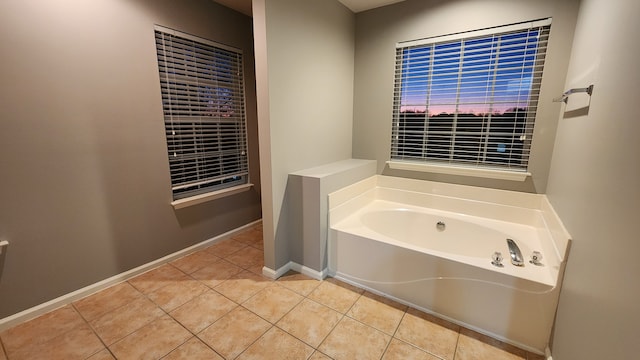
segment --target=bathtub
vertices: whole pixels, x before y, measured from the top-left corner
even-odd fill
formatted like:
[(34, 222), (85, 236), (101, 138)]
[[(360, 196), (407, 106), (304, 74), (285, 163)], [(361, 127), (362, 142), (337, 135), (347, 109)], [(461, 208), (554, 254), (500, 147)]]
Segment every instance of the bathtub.
[[(550, 339), (570, 238), (544, 195), (528, 194), (382, 176), (375, 176), (329, 194), (328, 272), (332, 276), (411, 306), (533, 352), (543, 354)], [(509, 261), (508, 238), (516, 242), (525, 260), (524, 266), (515, 266)], [(542, 254), (541, 265), (528, 262), (534, 250)], [(501, 266), (492, 265), (492, 255), (499, 251), (504, 258)]]

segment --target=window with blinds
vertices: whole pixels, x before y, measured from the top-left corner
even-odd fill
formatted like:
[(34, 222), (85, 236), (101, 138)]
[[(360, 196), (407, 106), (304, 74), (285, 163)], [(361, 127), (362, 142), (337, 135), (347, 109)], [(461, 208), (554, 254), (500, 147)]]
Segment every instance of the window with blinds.
[(157, 26), (155, 30), (155, 38), (162, 96), (162, 101), (172, 188), (174, 200), (248, 183), (248, 168), (242, 54), (241, 50)]
[(423, 162), (434, 164), (526, 172), (528, 163), (551, 19), (537, 21), (397, 44), (391, 155), (392, 161)]

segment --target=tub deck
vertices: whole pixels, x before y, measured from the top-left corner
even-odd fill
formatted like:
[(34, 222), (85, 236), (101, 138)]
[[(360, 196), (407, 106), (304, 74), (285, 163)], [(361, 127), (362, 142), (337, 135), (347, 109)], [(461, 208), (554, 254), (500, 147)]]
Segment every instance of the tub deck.
[[(348, 217), (330, 227), (331, 229), (435, 256), (470, 265), (483, 269), (520, 278), (552, 287), (556, 285), (553, 268), (547, 265), (535, 266), (528, 264), (529, 256), (534, 250), (538, 251), (543, 248), (542, 242), (549, 242), (549, 234), (542, 229), (533, 226), (434, 209), (415, 206), (384, 200), (374, 200)], [(514, 239), (519, 247), (526, 262), (523, 268), (511, 264), (506, 238)], [(502, 267), (497, 267), (491, 264), (492, 254), (498, 250), (504, 258)], [(445, 222), (445, 228), (440, 231), (437, 227), (438, 222)]]

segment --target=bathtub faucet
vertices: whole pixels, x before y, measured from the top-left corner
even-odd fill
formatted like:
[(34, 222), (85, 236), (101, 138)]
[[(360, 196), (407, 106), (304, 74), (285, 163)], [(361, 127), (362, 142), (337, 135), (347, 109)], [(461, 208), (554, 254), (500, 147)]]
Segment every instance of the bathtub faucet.
[(521, 251), (517, 245), (514, 240), (507, 238), (509, 239), (506, 239), (508, 245), (509, 253), (510, 253), (511, 263), (516, 266), (524, 266), (524, 262)]

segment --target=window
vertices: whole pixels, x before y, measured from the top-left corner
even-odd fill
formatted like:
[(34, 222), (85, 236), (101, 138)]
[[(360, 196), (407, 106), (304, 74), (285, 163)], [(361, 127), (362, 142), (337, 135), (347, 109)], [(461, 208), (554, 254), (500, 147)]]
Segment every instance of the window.
[(248, 183), (248, 170), (242, 54), (240, 50), (172, 30), (156, 26), (155, 35), (169, 163), (173, 196), (175, 200)]
[(535, 117), (550, 26), (550, 19), (397, 44), (391, 155), (391, 161), (430, 163), (429, 164), (522, 172), (527, 171)]

